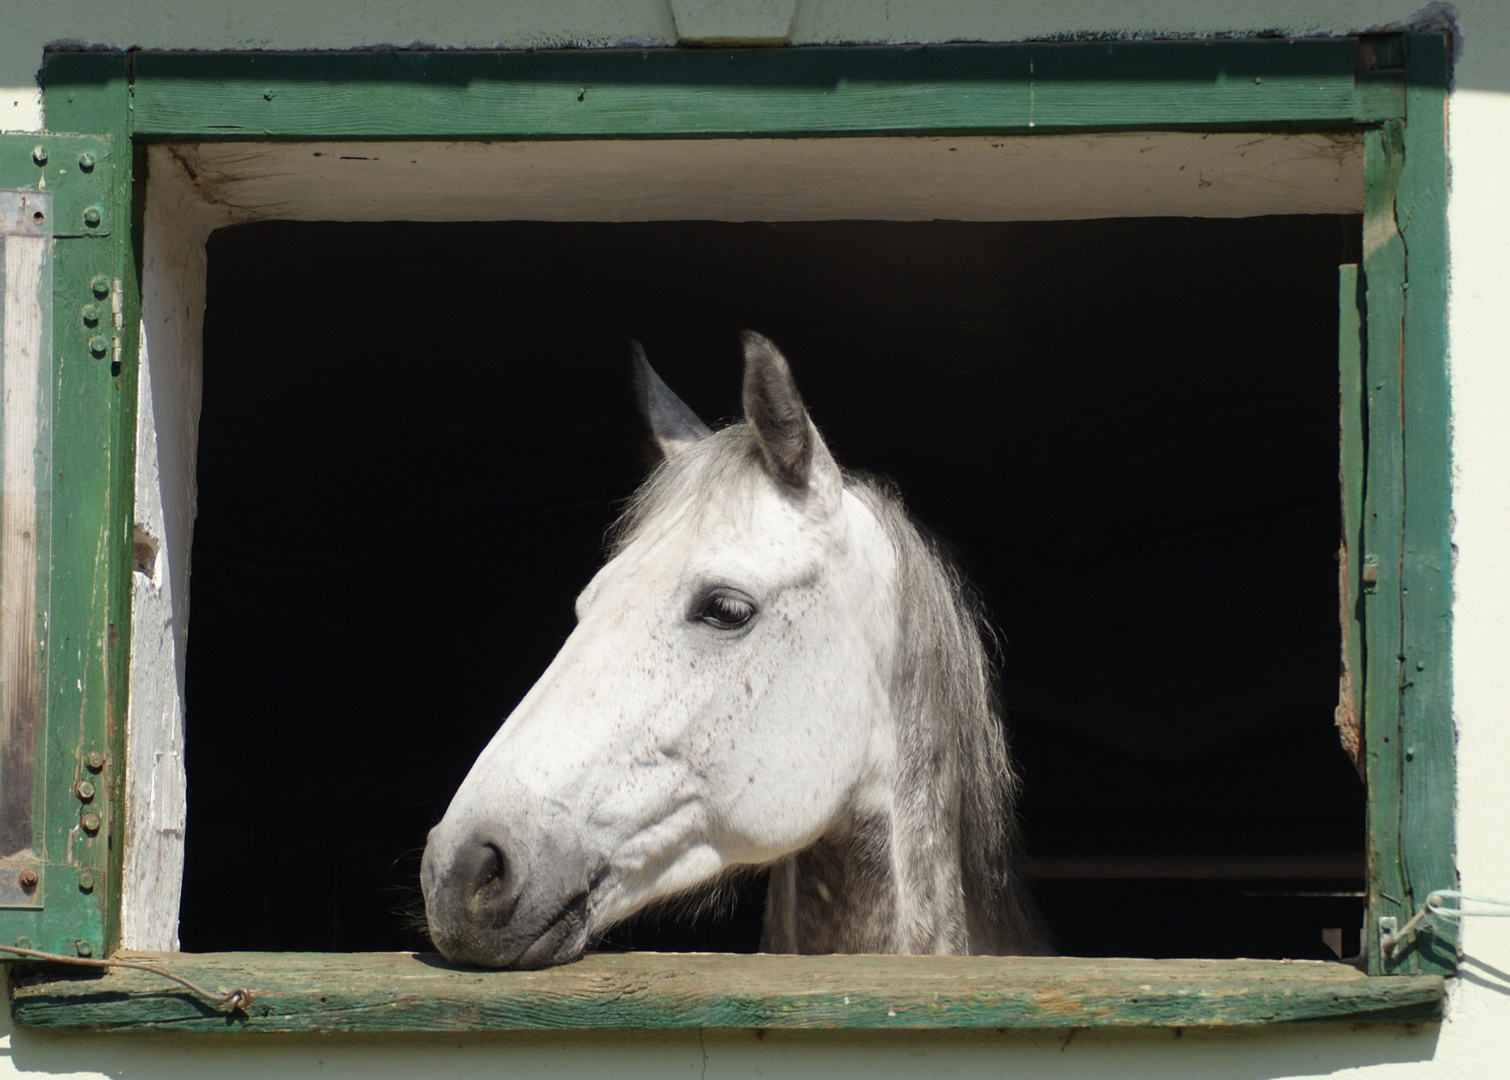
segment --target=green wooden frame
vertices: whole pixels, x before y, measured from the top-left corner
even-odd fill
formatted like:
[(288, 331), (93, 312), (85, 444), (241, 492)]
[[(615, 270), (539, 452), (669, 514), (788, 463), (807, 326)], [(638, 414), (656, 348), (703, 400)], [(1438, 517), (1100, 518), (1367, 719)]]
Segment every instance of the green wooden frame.
[[(149, 142), (381, 139), (483, 140), (1004, 133), (1129, 130), (1362, 131), (1365, 143), (1365, 249), (1357, 279), (1356, 392), (1344, 387), (1353, 435), (1344, 450), (1351, 578), (1345, 583), (1364, 727), (1369, 794), (1369, 973), (1339, 998), (1347, 969), (1302, 979), (1300, 964), (1100, 962), (1085, 1012), (1062, 1007), (1063, 972), (1090, 972), (1082, 962), (956, 960), (959, 1009), (920, 1007), (927, 979), (891, 993), (910, 1002), (908, 1026), (1035, 1025), (1228, 1023), (1321, 1017), (1420, 1019), (1440, 1015), (1441, 977), (1455, 972), (1456, 946), (1449, 925), (1414, 935), (1393, 958), (1377, 948), (1380, 920), (1407, 921), (1433, 889), (1453, 887), (1454, 738), (1449, 707), (1450, 583), (1444, 111), (1448, 61), (1443, 37), (1429, 34), (1348, 39), (760, 50), (263, 54), (51, 53), (44, 70), (48, 128), (94, 135), (113, 148), (111, 271), (126, 282), (126, 320), (120, 369), (77, 363), (76, 271), (59, 244), (56, 318), (60, 355), (54, 423), (59, 466), (68, 478), (54, 496), (53, 648), (46, 722), (49, 745), (69, 748), (48, 760), (48, 827), (60, 842), (77, 831), (79, 807), (71, 792), (85, 746), (106, 748), (103, 843), (67, 849), (58, 870), (95, 869), (101, 879), (83, 909), (60, 898), (78, 882), (50, 872), (43, 920), (25, 933), (40, 948), (107, 953), (118, 945), (124, 724), (133, 478), (141, 165)], [(608, 1011), (590, 1004), (591, 994), (631, 985), (656, 959), (578, 965), (585, 984), (568, 975), (435, 974), (431, 994), (473, 1001), (449, 1020), (430, 1007), (398, 1008), (375, 989), (357, 1014), (382, 1016), (358, 1026), (451, 1029), (456, 1015), (501, 1027), (572, 1026), (560, 1003), (573, 1001), (600, 1027), (665, 1027), (668, 1004), (651, 993)], [(168, 1010), (115, 996), (146, 977), (127, 972), (92, 980), (12, 981), (13, 1008), (18, 1024), (228, 1029), (180, 1001)], [(908, 963), (870, 958), (836, 969), (805, 958), (759, 958), (741, 975), (787, 1005), (754, 1008), (713, 974), (701, 981), (702, 1005), (675, 1010), (682, 1026), (782, 1026), (805, 1013), (777, 982), (847, 969), (860, 987), (882, 968), (905, 981)], [(282, 1021), (250, 1028), (323, 1029), (346, 1024), (307, 999), (273, 964), (250, 956), (177, 959), (213, 984), (233, 976), (265, 985)], [(1288, 989), (1246, 1010), (1132, 1008), (1153, 968), (1172, 980), (1227, 979), (1226, 990), (1291, 973)], [(359, 982), (374, 958), (310, 957), (292, 964)], [(521, 1019), (520, 979), (566, 996)], [(1037, 994), (971, 984), (971, 971), (1061, 988)], [(866, 1021), (823, 1020), (818, 1026), (888, 1026), (886, 1012)], [(0, 941), (17, 937), (11, 912), (0, 911)], [(7, 136), (0, 151), (11, 156), (22, 146)], [(8, 155), (0, 179), (16, 184)]]

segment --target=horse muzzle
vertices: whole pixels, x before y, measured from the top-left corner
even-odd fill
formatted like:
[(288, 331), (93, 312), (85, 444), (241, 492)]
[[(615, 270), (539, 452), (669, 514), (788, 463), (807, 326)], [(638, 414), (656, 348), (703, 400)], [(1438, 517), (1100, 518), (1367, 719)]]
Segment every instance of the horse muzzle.
[(493, 968), (536, 969), (570, 962), (581, 957), (588, 940), (588, 902), (592, 883), (597, 876), (588, 860), (546, 837), (527, 844), (489, 832), (474, 832), (457, 837), (447, 836), (443, 825), (432, 831), (422, 862), (421, 881), (430, 935), (438, 950), (450, 961)]

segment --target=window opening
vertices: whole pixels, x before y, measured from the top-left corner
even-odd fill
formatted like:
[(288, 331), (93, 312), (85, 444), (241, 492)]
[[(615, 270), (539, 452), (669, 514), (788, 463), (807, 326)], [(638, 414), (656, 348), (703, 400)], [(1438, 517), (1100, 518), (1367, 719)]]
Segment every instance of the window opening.
[[(1003, 633), (1003, 690), (1019, 771), (1030, 884), (1063, 952), (1076, 955), (1327, 957), (1357, 953), (1363, 877), (1363, 788), (1337, 743), (1337, 265), (1359, 258), (1356, 216), (1038, 222), (259, 224), (222, 231), (211, 239), (187, 687), (188, 828), (181, 937), (185, 950), (422, 948), (415, 875), (425, 836), (483, 745), (572, 627), (571, 599), (600, 562), (602, 531), (643, 472), (642, 435), (628, 379), (628, 339), (639, 338), (676, 392), (709, 419), (737, 412), (738, 329), (756, 327), (783, 347), (818, 423), (843, 463), (893, 477), (916, 515), (956, 547)], [(735, 888), (727, 916), (650, 914), (612, 933), (605, 947), (749, 950), (758, 942), (763, 883), (755, 876)], [(225, 896), (239, 896), (237, 920), (223, 919)]]

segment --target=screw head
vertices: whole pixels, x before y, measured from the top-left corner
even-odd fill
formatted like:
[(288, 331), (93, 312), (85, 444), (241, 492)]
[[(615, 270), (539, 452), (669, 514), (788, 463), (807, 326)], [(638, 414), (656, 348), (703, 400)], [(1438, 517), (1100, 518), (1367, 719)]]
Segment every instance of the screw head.
[(83, 221), (86, 226), (92, 228), (99, 226), (102, 220), (102, 209), (97, 205), (89, 205), (83, 212)]
[(85, 870), (80, 873), (78, 879), (78, 885), (80, 890), (86, 893), (92, 892), (95, 887), (96, 881), (95, 874), (89, 870)]
[(93, 799), (96, 793), (95, 785), (88, 780), (80, 780), (75, 786), (75, 792), (77, 797), (82, 801), (89, 801)]
[(86, 755), (84, 760), (88, 769), (95, 772), (99, 772), (103, 767), (105, 760), (103, 753), (97, 750), (91, 750)]
[(94, 357), (103, 357), (108, 350), (108, 343), (102, 335), (95, 335), (89, 339), (88, 346), (89, 350)]
[(93, 170), (96, 162), (93, 154), (87, 151), (83, 151), (78, 158), (78, 166), (80, 170), (87, 173)]
[(111, 284), (110, 279), (105, 275), (101, 274), (93, 277), (90, 284), (91, 291), (97, 298), (104, 299), (109, 293)]
[(48, 152), (44, 145), (38, 145), (33, 148), (31, 155), (32, 159), (37, 166), (42, 166), (46, 164), (48, 160)]
[(28, 890), (35, 888), (38, 883), (39, 879), (37, 872), (33, 869), (28, 867), (20, 871), (18, 878), (19, 883), (22, 888)]
[(86, 303), (81, 310), (81, 314), (83, 321), (86, 325), (93, 326), (98, 323), (100, 316), (100, 310), (98, 305), (93, 303)]
[(101, 825), (101, 819), (98, 813), (90, 812), (83, 815), (80, 820), (80, 824), (85, 831), (92, 834), (98, 831)]
[(75, 947), (77, 955), (84, 957), (92, 956), (93, 948), (91, 943), (83, 939), (78, 939), (75, 943)]
[(16, 947), (27, 949), (33, 948), (33, 941), (27, 936), (20, 936), (15, 939), (13, 943)]

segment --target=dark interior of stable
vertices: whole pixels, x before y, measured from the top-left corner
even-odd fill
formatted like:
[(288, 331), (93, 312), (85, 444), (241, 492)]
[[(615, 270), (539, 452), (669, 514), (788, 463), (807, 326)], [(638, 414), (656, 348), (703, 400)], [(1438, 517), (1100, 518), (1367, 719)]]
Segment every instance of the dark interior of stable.
[[(473, 759), (573, 628), (572, 599), (601, 561), (603, 532), (648, 461), (629, 379), (629, 340), (639, 339), (666, 380), (709, 421), (738, 412), (740, 328), (760, 328), (786, 351), (813, 414), (842, 463), (892, 477), (917, 516), (953, 545), (1002, 632), (1002, 691), (1024, 792), (1020, 807), (1031, 888), (1064, 954), (1313, 958), (1358, 950), (1365, 793), (1332, 728), (1338, 676), (1336, 266), (1359, 256), (1357, 217), (1157, 219), (1014, 223), (263, 223), (221, 231), (211, 240), (187, 678), (188, 833), (181, 936), (184, 949), (351, 950), (425, 948), (416, 878), (423, 843)], [(754, 950), (764, 889), (757, 874), (722, 915), (649, 914), (613, 933), (602, 948)]]

